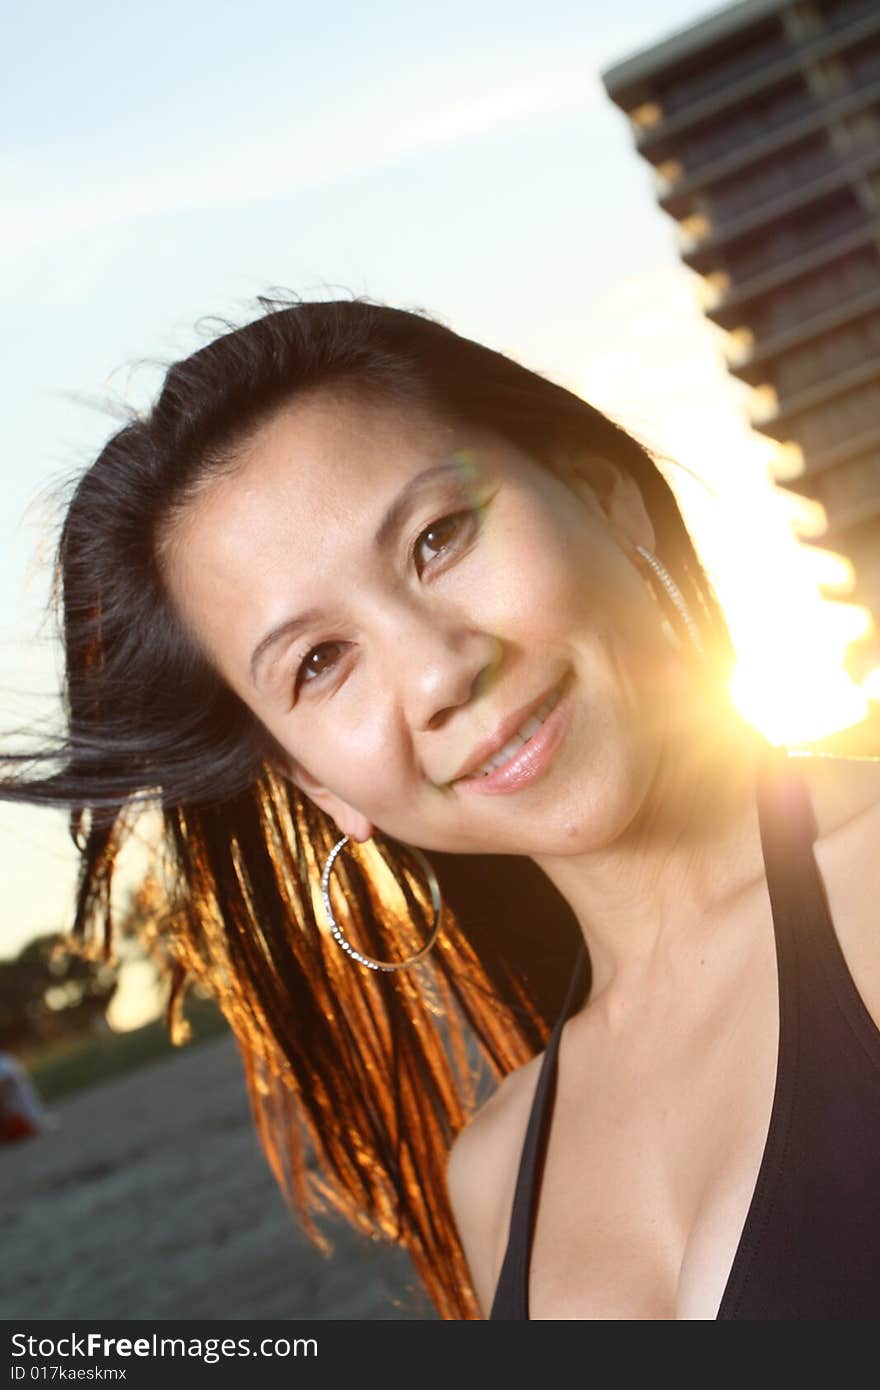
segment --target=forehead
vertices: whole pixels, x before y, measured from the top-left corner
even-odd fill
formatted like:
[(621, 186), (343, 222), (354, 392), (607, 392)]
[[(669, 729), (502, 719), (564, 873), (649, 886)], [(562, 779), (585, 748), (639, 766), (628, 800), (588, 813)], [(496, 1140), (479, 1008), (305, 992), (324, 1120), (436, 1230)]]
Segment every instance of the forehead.
[(466, 447), (462, 431), (417, 407), (400, 407), (316, 393), (275, 412), (242, 446), (232, 471), (206, 483), (200, 497), (190, 506), (184, 523), (188, 544), (224, 549), (229, 562), (252, 557), (254, 537), (259, 536), (265, 545), (282, 544), (288, 557), (294, 536), (298, 554), (326, 557), (338, 539), (348, 546), (407, 482), (438, 464), (451, 466), (453, 477), (465, 484), (474, 480), (505, 447), (493, 436), (468, 428)]
[(453, 455), (459, 439), (456, 429), (417, 406), (398, 406), (325, 391), (312, 393), (275, 412), (251, 437), (242, 455), (245, 489), (252, 497), (264, 482), (267, 496), (288, 498), (291, 505), (331, 518), (337, 506), (371, 495), (398, 480), (402, 482), (442, 455)]
[(449, 465), (464, 485), (500, 468), (507, 474), (529, 480), (545, 471), (503, 436), (475, 425), (450, 423), (416, 404), (403, 406), (328, 395), (318, 391), (276, 411), (246, 440), (236, 454), (232, 469), (206, 481), (197, 499), (190, 504), (176, 534), (192, 539), (197, 532), (210, 531), (213, 536), (226, 520), (230, 523), (227, 540), (258, 518), (275, 522), (299, 519), (322, 527), (320, 534), (310, 527), (309, 535), (324, 546), (339, 519), (361, 516), (365, 500), (391, 497), (393, 490), (437, 463)]

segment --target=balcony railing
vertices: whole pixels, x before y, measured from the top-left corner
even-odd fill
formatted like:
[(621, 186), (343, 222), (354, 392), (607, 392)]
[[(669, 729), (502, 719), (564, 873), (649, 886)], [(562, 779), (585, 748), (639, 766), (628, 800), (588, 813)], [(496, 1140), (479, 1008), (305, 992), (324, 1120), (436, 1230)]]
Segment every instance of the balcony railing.
[(880, 317), (876, 316), (863, 318), (800, 347), (777, 359), (773, 369), (773, 382), (779, 394), (784, 398), (793, 396), (812, 387), (822, 380), (830, 381), (850, 368), (871, 358), (880, 358)]
[(877, 0), (833, 0), (828, 4), (822, 6), (821, 14), (825, 29), (830, 32), (834, 32), (866, 16), (876, 13)]
[(816, 103), (812, 95), (799, 81), (797, 86), (784, 92), (776, 101), (765, 104), (760, 109), (748, 108), (739, 116), (731, 116), (714, 128), (700, 129), (679, 144), (676, 151), (688, 173), (696, 173), (717, 160), (742, 148), (817, 110)]
[(754, 311), (751, 306), (788, 285), (804, 280), (833, 263), (853, 253), (873, 246), (880, 222), (876, 219), (870, 219), (850, 230), (836, 236), (826, 244), (806, 252), (789, 262), (784, 261), (744, 281), (732, 283), (726, 288), (720, 287), (713, 302), (706, 305), (705, 312), (710, 319), (721, 327), (733, 329), (738, 325), (749, 322)]
[[(785, 432), (797, 440), (806, 455), (815, 450), (825, 450), (871, 428), (880, 418), (880, 383), (875, 383), (839, 397), (832, 402), (799, 415)], [(775, 428), (768, 432), (775, 435)]]
[(825, 143), (818, 147), (814, 141), (810, 148), (800, 154), (784, 153), (763, 168), (716, 187), (707, 197), (709, 213), (720, 222), (755, 208), (763, 203), (797, 189), (830, 172), (841, 165), (841, 155)]
[(766, 371), (774, 359), (827, 333), (867, 315), (880, 313), (880, 262), (875, 259), (860, 266), (868, 278), (860, 285), (854, 276), (843, 276), (840, 267), (806, 284), (817, 293), (815, 297), (799, 296), (792, 292), (780, 297), (776, 317), (754, 318), (747, 339), (731, 336), (726, 346), (726, 360), (731, 371), (742, 375), (747, 382), (755, 380), (750, 369)]
[(692, 77), (672, 82), (668, 88), (660, 90), (659, 99), (664, 113), (670, 116), (696, 102), (725, 85), (770, 66), (784, 56), (789, 50), (789, 42), (783, 32), (776, 32), (745, 50), (739, 50), (720, 63), (707, 63), (700, 72)]
[(861, 89), (880, 79), (880, 45), (859, 53), (854, 53), (849, 60), (848, 67), (850, 81), (853, 86)]
[(880, 72), (870, 73), (866, 71), (864, 81), (851, 76), (850, 88), (834, 99), (820, 104), (809, 95), (799, 90), (799, 104), (803, 108), (789, 119), (779, 115), (776, 106), (762, 109), (766, 122), (757, 119), (740, 133), (737, 127), (724, 124), (718, 129), (725, 138), (719, 151), (705, 160), (699, 157), (703, 140), (709, 141), (710, 136), (698, 136), (696, 159), (687, 144), (678, 147), (677, 158), (664, 161), (664, 165), (681, 163), (682, 172), (666, 177), (657, 176), (658, 202), (673, 217), (681, 216), (694, 193), (720, 183), (741, 171), (745, 173), (757, 160), (782, 153), (825, 128), (828, 123), (873, 110), (880, 111)]
[(776, 59), (744, 73), (738, 80), (727, 83), (712, 79), (701, 98), (693, 97), (678, 109), (671, 111), (668, 104), (673, 84), (669, 84), (663, 118), (654, 125), (640, 132), (637, 138), (638, 149), (646, 158), (657, 158), (664, 147), (688, 130), (704, 124), (723, 112), (730, 116), (738, 105), (745, 105), (767, 90), (801, 73), (804, 65), (837, 55), (844, 55), (880, 32), (880, 5), (870, 0), (842, 22), (798, 42), (788, 41)]
[(869, 222), (871, 216), (859, 205), (854, 203), (835, 209), (832, 213), (817, 217), (808, 223), (798, 219), (776, 225), (763, 236), (754, 236), (743, 251), (727, 255), (726, 262), (733, 281), (745, 281), (770, 272), (778, 266), (807, 254), (813, 249)]
[(844, 464), (837, 469), (829, 471), (822, 479), (822, 500), (827, 509), (834, 514), (833, 520), (839, 525), (848, 513), (862, 512), (867, 504), (875, 503), (880, 507), (880, 449)]
[[(834, 157), (829, 170), (762, 202), (728, 223), (709, 225), (703, 235), (698, 234), (697, 243), (684, 245), (682, 253), (690, 267), (699, 272), (708, 270), (707, 257), (717, 258), (720, 248), (727, 248), (729, 261), (736, 243), (748, 241), (752, 234), (762, 229), (802, 220), (803, 209), (811, 204), (816, 208), (819, 204), (845, 199), (864, 216), (871, 216), (851, 187), (880, 168), (880, 143), (867, 142), (867, 147), (860, 145), (847, 156)], [(702, 214), (702, 226), (709, 222), (708, 215)]]
[(873, 421), (864, 429), (857, 433), (850, 432), (835, 440), (825, 448), (809, 450), (801, 449), (804, 462), (804, 471), (800, 478), (790, 480), (786, 485), (797, 491), (805, 491), (813, 486), (808, 480), (813, 476), (830, 468), (835, 467), (860, 454), (869, 448), (880, 447), (880, 425)]

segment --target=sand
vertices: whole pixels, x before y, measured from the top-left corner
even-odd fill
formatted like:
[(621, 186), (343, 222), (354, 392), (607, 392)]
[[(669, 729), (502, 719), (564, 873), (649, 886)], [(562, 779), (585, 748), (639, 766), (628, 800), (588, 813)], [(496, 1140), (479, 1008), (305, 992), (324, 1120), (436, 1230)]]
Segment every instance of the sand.
[(342, 1222), (321, 1222), (336, 1247), (328, 1258), (314, 1248), (289, 1213), (254, 1134), (239, 1056), (231, 1036), (223, 1035), (73, 1095), (49, 1107), (59, 1126), (31, 1140), (0, 1146), (0, 1223), (3, 1257), (0, 1273), (0, 1317), (7, 1319), (312, 1318), (433, 1319), (437, 1316), (403, 1251), (367, 1240)]

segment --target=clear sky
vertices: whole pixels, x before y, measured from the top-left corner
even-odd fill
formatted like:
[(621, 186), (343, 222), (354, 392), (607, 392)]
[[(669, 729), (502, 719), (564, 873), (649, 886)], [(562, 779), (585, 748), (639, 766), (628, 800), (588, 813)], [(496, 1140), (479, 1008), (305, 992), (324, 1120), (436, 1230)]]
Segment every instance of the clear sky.
[[(708, 477), (749, 469), (763, 476), (761, 452), (750, 452), (739, 389), (725, 377), (718, 338), (700, 316), (695, 280), (679, 265), (674, 225), (656, 206), (651, 171), (635, 154), (627, 121), (603, 93), (600, 70), (718, 8), (701, 0), (547, 0), (448, 0), (443, 5), (331, 0), (324, 4), (153, 0), (149, 6), (6, 2), (3, 19), (0, 287), (5, 342), (0, 480), (0, 726), (49, 714), (59, 660), (46, 605), (58, 516), (42, 503), (46, 485), (88, 462), (116, 424), (100, 405), (113, 397), (144, 405), (158, 387), (158, 360), (170, 360), (204, 342), (199, 317), (250, 318), (255, 294), (282, 285), (314, 298), (363, 293), (402, 307), (419, 307), (571, 387)], [(62, 813), (0, 807), (0, 864), (4, 885), (0, 954), (9, 954), (34, 932), (70, 925), (75, 864)]]

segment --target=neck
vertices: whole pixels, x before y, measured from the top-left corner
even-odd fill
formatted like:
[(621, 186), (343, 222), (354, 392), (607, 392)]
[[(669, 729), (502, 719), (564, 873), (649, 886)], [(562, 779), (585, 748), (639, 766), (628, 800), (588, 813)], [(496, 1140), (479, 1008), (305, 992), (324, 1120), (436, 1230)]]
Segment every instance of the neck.
[[(657, 748), (643, 753), (643, 763), (618, 768), (591, 797), (598, 847), (566, 856), (539, 856), (536, 861), (569, 903), (578, 920), (590, 954), (592, 973), (591, 1004), (602, 998), (604, 1008), (628, 1016), (634, 1002), (690, 987), (707, 934), (765, 877), (755, 795), (757, 767), (765, 743), (759, 733), (726, 704), (722, 709), (696, 701), (678, 723), (671, 717)], [(617, 834), (606, 829), (613, 821), (619, 826)], [(695, 708), (707, 711), (702, 718), (694, 716)], [(605, 814), (604, 834), (598, 823)]]

